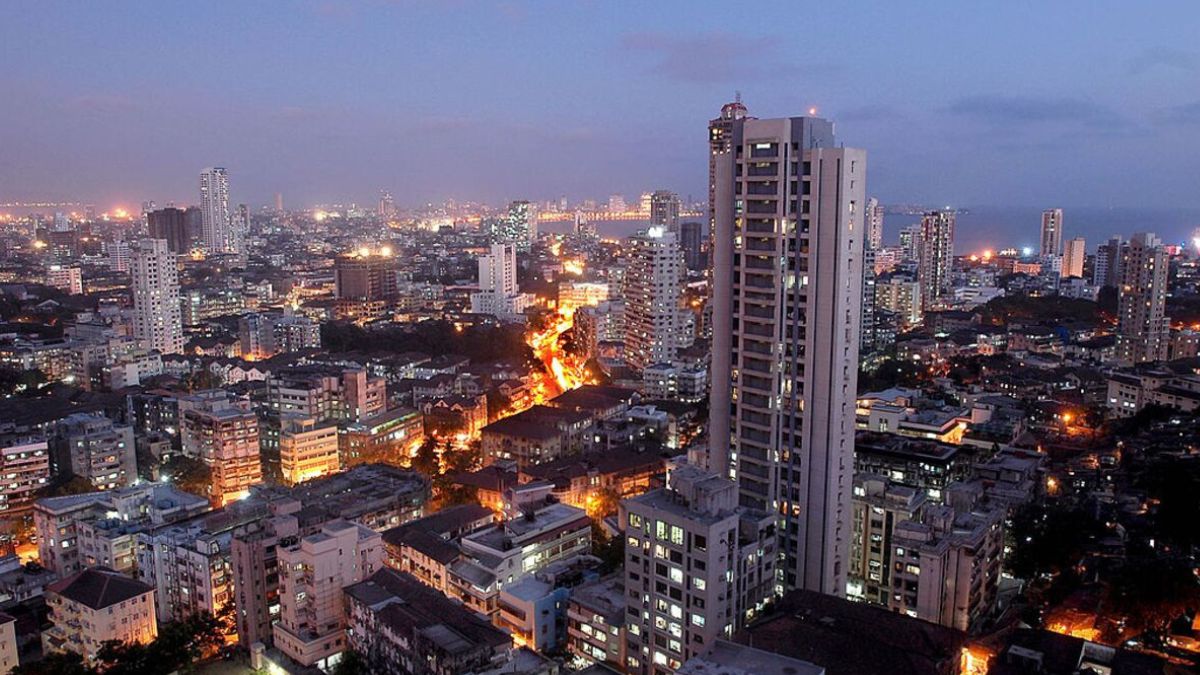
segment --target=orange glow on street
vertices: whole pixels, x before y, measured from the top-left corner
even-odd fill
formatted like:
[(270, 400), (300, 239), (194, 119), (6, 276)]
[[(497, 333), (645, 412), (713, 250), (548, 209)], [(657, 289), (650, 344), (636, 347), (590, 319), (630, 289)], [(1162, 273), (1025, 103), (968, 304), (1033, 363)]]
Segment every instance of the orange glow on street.
[(566, 353), (560, 343), (561, 336), (573, 327), (574, 307), (560, 307), (550, 318), (550, 325), (541, 331), (531, 331), (527, 336), (527, 342), (547, 370), (533, 385), (533, 405), (539, 404), (564, 392), (577, 388), (586, 383), (584, 368), (586, 364), (576, 356)]

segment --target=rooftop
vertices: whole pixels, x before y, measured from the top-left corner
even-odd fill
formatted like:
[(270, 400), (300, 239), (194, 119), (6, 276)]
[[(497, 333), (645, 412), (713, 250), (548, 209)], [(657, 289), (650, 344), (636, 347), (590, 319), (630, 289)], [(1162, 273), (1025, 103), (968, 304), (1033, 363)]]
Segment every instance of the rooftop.
[(796, 591), (786, 595), (778, 602), (774, 611), (734, 637), (738, 642), (767, 648), (777, 653), (819, 665), (830, 675), (859, 675), (863, 673), (888, 673), (892, 675), (935, 675), (946, 672), (946, 662), (958, 662), (967, 636), (958, 631), (895, 613), (885, 609), (808, 591)]
[(104, 567), (96, 567), (83, 570), (71, 576), (49, 585), (46, 590), (95, 610), (105, 609), (135, 597), (154, 591), (154, 587), (126, 576)]
[(398, 635), (407, 637), (419, 634), (437, 644), (441, 650), (453, 654), (469, 651), (478, 648), (493, 649), (511, 644), (511, 638), (474, 613), (408, 575), (385, 567), (365, 580), (345, 588), (346, 595), (376, 610), (381, 622)]
[(808, 662), (719, 639), (704, 654), (688, 660), (681, 668), (676, 671), (677, 675), (825, 675), (825, 669)]

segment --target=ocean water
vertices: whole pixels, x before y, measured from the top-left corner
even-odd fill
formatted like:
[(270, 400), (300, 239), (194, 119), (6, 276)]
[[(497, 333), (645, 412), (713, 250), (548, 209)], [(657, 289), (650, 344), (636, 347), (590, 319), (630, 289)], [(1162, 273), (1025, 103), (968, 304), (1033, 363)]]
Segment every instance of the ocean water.
[[(1127, 238), (1135, 232), (1154, 232), (1167, 244), (1190, 242), (1193, 230), (1200, 226), (1200, 210), (1175, 209), (1149, 210), (1121, 208), (1078, 208), (1062, 207), (1064, 211), (1063, 241), (1077, 237), (1084, 237), (1088, 252), (1094, 252), (1099, 244), (1115, 234)], [(964, 254), (990, 249), (1038, 247), (1042, 209), (1034, 207), (973, 207), (956, 217), (955, 248), (957, 253)], [(920, 217), (916, 215), (886, 214), (885, 219), (885, 243), (898, 243), (898, 233), (901, 228), (919, 222)]]
[[(1116, 234), (1127, 238), (1135, 232), (1154, 232), (1168, 244), (1190, 242), (1195, 229), (1200, 227), (1200, 209), (1167, 209), (1155, 210), (1120, 208), (1064, 207), (1064, 240), (1082, 236), (1086, 241), (1088, 251), (1092, 253), (1101, 242)], [(956, 218), (955, 249), (961, 255), (991, 249), (1032, 247), (1036, 250), (1039, 240), (1042, 207), (969, 207)], [(645, 220), (596, 221), (597, 233), (607, 237), (626, 237), (649, 226)], [(885, 217), (884, 237), (887, 244), (897, 244), (900, 228), (919, 222), (920, 216), (888, 213)], [(565, 233), (574, 229), (571, 222), (541, 223), (542, 231)], [(703, 223), (707, 218), (696, 218)]]

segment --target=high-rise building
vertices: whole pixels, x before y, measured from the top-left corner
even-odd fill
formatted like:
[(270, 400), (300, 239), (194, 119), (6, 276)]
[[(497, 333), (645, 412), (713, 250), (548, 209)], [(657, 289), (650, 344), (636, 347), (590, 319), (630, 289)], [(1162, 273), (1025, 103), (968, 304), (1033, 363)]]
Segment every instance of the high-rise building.
[(338, 424), (331, 422), (322, 422), (313, 418), (299, 415), (287, 415), (282, 418), (280, 436), (280, 455), (283, 480), (286, 485), (293, 485), (334, 473), (340, 469)]
[(188, 230), (186, 211), (172, 206), (147, 213), (149, 237), (153, 239), (162, 239), (167, 241), (169, 250), (176, 254), (187, 254), (191, 248), (191, 242)]
[(531, 243), (537, 240), (538, 233), (537, 210), (531, 202), (523, 200), (510, 202), (506, 216), (495, 223), (496, 228), (493, 234), (497, 242), (514, 244), (523, 250), (528, 250)]
[(1063, 215), (1063, 209), (1055, 208), (1042, 211), (1040, 235), (1040, 257), (1046, 258), (1062, 255)]
[(675, 359), (682, 339), (680, 328), (680, 304), (682, 292), (682, 259), (676, 234), (656, 226), (631, 238), (625, 295), (625, 357), (628, 364), (638, 371), (655, 364), (669, 363)]
[(860, 328), (860, 354), (865, 355), (870, 354), (876, 350), (875, 312), (876, 279), (875, 266), (875, 259), (876, 251), (868, 246), (864, 246), (862, 273), (862, 294)]
[(471, 312), (479, 314), (488, 314), (496, 316), (516, 316), (522, 314), (532, 302), (532, 298), (527, 294), (520, 293), (517, 281), (517, 260), (516, 255), (518, 244), (494, 243), (491, 248), (491, 254), (480, 256), (478, 260), (479, 292), (471, 294)]
[(2, 434), (0, 438), (0, 469), (5, 477), (4, 483), (0, 485), (0, 515), (11, 520), (24, 517), (32, 506), (35, 498), (43, 491), (50, 479), (50, 453), (47, 441), (43, 436), (28, 436), (13, 434)]
[(238, 204), (229, 229), (228, 247), (230, 252), (238, 254), (240, 262), (244, 267), (247, 253), (246, 243), (250, 236), (251, 221), (248, 204), (243, 203)]
[(360, 524), (341, 520), (336, 520), (325, 525), (320, 532), (304, 537), (294, 545), (279, 550), (280, 621), (273, 626), (275, 646), (290, 658), (303, 666), (319, 665), (326, 668), (332, 665), (330, 658), (344, 651), (347, 646), (345, 627), (347, 623), (342, 594), (345, 587), (357, 583), (383, 567), (385, 552), (380, 534)]
[(691, 221), (681, 223), (679, 227), (680, 244), (684, 257), (685, 265), (689, 271), (702, 271), (706, 267), (703, 243), (702, 223)]
[(837, 146), (831, 122), (820, 118), (728, 119), (724, 114), (710, 126), (710, 139), (727, 136), (729, 144), (713, 156), (714, 213), (712, 390), (708, 468), (738, 480), (741, 505), (779, 514), (780, 557), (779, 588), (801, 588), (828, 593), (844, 593), (859, 343), (866, 177), (866, 151)]
[(923, 310), (919, 283), (910, 277), (900, 274), (891, 274), (885, 278), (877, 279), (875, 289), (875, 303), (877, 308), (895, 314), (898, 327), (905, 330), (921, 325), (923, 321)]
[(213, 167), (202, 170), (200, 178), (202, 225), (202, 245), (207, 253), (221, 253), (230, 252), (230, 236), (231, 218), (229, 202), (229, 181), (226, 169), (219, 167)]
[(133, 294), (135, 336), (144, 348), (157, 350), (163, 354), (177, 354), (183, 352), (182, 310), (181, 306), (176, 255), (171, 252), (166, 239), (142, 239), (134, 243), (130, 263)]
[(1000, 578), (999, 560), (1003, 557), (1005, 509), (987, 499), (984, 491), (970, 484), (954, 483), (948, 486), (946, 504), (930, 503), (923, 492), (910, 486), (895, 484), (881, 476), (861, 474), (855, 478), (853, 505), (853, 536), (848, 594), (851, 598), (885, 606), (895, 612), (965, 631), (976, 629), (994, 613)]
[(883, 247), (884, 208), (881, 206), (876, 198), (873, 197), (868, 200), (866, 217), (867, 221), (866, 247), (870, 250), (877, 251)]
[(340, 299), (375, 301), (394, 299), (398, 293), (396, 273), (396, 260), (386, 251), (373, 252), (365, 249), (351, 254), (339, 256), (335, 261), (335, 296)]
[(385, 219), (390, 219), (396, 215), (396, 210), (393, 196), (387, 191), (381, 191), (379, 201), (377, 212), (378, 216)]
[(97, 490), (106, 490), (124, 487), (137, 481), (136, 450), (132, 426), (114, 424), (112, 420), (99, 413), (75, 413), (61, 420), (56, 427), (50, 446), (59, 473), (69, 473), (87, 480)]
[(927, 212), (922, 218), (920, 240), (918, 250), (918, 280), (921, 286), (922, 304), (926, 311), (937, 309), (943, 297), (951, 292), (954, 245), (955, 212), (951, 210)]
[(922, 226), (918, 223), (902, 228), (899, 233), (899, 239), (900, 249), (903, 260), (915, 262), (919, 261), (922, 232)]
[(261, 483), (263, 474), (260, 447), (259, 422), (257, 415), (250, 409), (249, 401), (237, 398), (219, 389), (192, 396), (181, 402), (182, 418), (182, 454), (198, 458), (211, 468), (212, 474), (209, 498), (220, 506), (247, 496), (251, 486)]
[(651, 194), (650, 209), (650, 227), (660, 227), (665, 231), (676, 233), (678, 232), (681, 203), (679, 197), (675, 193), (664, 190), (658, 190)]
[(1084, 238), (1077, 237), (1067, 241), (1065, 245), (1061, 271), (1061, 277), (1082, 277), (1086, 255), (1086, 243)]
[(734, 101), (723, 106), (718, 117), (710, 121), (708, 128), (709, 138), (709, 148), (708, 235), (709, 241), (707, 266), (711, 271), (715, 248), (715, 209), (717, 201), (716, 169), (718, 158), (730, 151), (733, 143), (739, 142), (742, 120), (748, 117), (748, 110), (741, 100), (739, 92)]
[(1152, 233), (1137, 233), (1122, 247), (1120, 266), (1117, 341), (1117, 360), (1125, 366), (1143, 362), (1164, 360), (1168, 357), (1170, 321), (1165, 312), (1168, 278), (1168, 257), (1162, 242)]
[(688, 464), (670, 472), (670, 485), (621, 502), (619, 517), (627, 536), (624, 570), (627, 652), (625, 673), (644, 675), (675, 672), (684, 662), (710, 648), (718, 638), (728, 639), (759, 613), (775, 592), (777, 557), (773, 513), (738, 508), (737, 487), (732, 481)]
[(283, 197), (282, 193), (276, 192), (274, 198), (274, 202), (275, 212), (280, 214), (284, 212), (284, 206)]
[(1115, 287), (1119, 285), (1121, 261), (1121, 250), (1123, 246), (1123, 238), (1119, 236), (1112, 236), (1098, 247), (1093, 270), (1093, 284), (1099, 288), (1107, 286)]
[(131, 247), (128, 241), (118, 240), (104, 243), (104, 250), (108, 260), (108, 265), (110, 270), (118, 272), (130, 272)]
[(46, 267), (46, 283), (50, 286), (62, 290), (71, 295), (83, 294), (82, 273), (81, 267), (69, 267), (58, 264), (53, 264)]

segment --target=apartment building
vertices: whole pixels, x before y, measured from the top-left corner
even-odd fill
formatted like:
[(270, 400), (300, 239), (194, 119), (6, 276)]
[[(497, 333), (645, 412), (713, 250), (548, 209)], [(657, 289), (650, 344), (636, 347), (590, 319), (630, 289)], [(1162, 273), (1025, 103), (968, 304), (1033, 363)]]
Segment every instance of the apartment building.
[(344, 520), (334, 520), (324, 525), (319, 532), (303, 537), (295, 544), (279, 550), (279, 583), (280, 621), (273, 626), (275, 645), (288, 657), (303, 666), (329, 667), (332, 663), (329, 658), (346, 650), (346, 615), (343, 602), (343, 589), (373, 574), (383, 567), (384, 549), (380, 534), (364, 526)]
[(626, 616), (625, 672), (646, 675), (675, 672), (687, 660), (706, 651), (718, 637), (728, 638), (755, 616), (776, 593), (777, 550), (774, 516), (738, 507), (737, 486), (730, 480), (690, 464), (669, 472), (669, 486), (621, 502), (619, 516), (626, 538), (624, 572)]
[(72, 652), (80, 655), (87, 664), (94, 662), (102, 646), (109, 641), (148, 643), (157, 637), (157, 627), (153, 587), (105, 568), (88, 568), (46, 587), (46, 599), (52, 625), (42, 633), (42, 648), (46, 654)]

